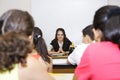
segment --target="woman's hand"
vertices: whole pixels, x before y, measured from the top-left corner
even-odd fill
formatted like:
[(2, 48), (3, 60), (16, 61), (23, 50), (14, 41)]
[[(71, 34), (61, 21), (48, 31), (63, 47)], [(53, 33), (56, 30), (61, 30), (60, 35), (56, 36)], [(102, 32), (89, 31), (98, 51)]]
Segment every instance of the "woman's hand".
[(58, 53), (63, 53), (64, 52), (62, 48), (59, 48)]

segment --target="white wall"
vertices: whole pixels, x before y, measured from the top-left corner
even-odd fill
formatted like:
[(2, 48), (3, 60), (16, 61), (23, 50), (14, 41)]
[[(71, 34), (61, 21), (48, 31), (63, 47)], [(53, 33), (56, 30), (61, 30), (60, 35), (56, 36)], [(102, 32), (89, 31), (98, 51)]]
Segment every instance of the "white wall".
[(45, 39), (48, 45), (53, 38), (54, 38), (56, 29), (59, 27), (63, 27), (65, 30), (68, 38), (76, 44), (78, 44), (80, 43), (82, 38), (81, 31), (83, 28), (92, 23), (93, 19), (93, 16), (96, 10), (102, 6), (107, 4), (107, 0), (30, 0), (32, 1), (31, 4), (32, 4), (31, 7), (32, 14), (35, 20), (37, 26), (41, 28), (44, 34)]
[(116, 5), (120, 6), (120, 0), (108, 0), (108, 4), (111, 5)]
[(31, 12), (31, 5), (30, 0), (0, 0), (0, 16), (6, 11), (10, 9), (18, 9), (25, 10), (29, 12)]
[[(44, 34), (45, 39), (48, 45), (53, 38), (54, 38), (55, 32), (58, 27), (63, 27), (65, 29), (67, 36), (71, 41), (75, 42), (75, 44), (79, 44), (80, 43), (82, 38), (81, 31), (84, 27), (92, 23), (93, 16), (95, 11), (100, 7), (106, 4), (107, 4), (107, 0), (0, 0), (0, 15), (2, 14), (6, 11), (10, 9), (17, 9), (26, 10), (31, 13), (32, 11), (32, 14), (35, 20), (36, 24), (36, 26), (39, 26), (42, 30)], [(120, 2), (119, 0), (108, 0), (109, 2), (109, 4), (116, 3)]]

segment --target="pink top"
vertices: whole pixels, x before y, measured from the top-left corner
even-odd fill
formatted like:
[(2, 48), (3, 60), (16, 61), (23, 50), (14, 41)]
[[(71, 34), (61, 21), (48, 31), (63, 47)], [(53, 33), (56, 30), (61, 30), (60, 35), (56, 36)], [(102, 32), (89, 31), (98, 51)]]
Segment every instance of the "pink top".
[(114, 44), (110, 42), (101, 42), (97, 43), (94, 43), (89, 46), (88, 47), (84, 53), (82, 57), (81, 61), (77, 68), (76, 67), (75, 73), (78, 77), (78, 80), (120, 80), (120, 50), (118, 46), (119, 45)]

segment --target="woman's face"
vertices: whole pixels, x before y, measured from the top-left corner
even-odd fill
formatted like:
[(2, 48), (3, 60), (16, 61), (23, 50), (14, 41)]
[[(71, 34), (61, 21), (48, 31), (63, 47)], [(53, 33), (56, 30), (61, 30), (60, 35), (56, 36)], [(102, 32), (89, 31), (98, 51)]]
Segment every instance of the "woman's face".
[(58, 31), (57, 36), (58, 41), (63, 41), (64, 37), (64, 35), (62, 31)]

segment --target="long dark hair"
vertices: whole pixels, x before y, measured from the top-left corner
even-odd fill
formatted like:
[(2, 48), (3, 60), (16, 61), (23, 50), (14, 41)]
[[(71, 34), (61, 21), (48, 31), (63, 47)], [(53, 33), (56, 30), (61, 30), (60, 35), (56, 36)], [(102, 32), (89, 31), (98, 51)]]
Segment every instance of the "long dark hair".
[(103, 35), (103, 41), (110, 41), (119, 45), (120, 48), (120, 7), (116, 6), (112, 6), (108, 5), (109, 6), (105, 6), (96, 11), (94, 18), (93, 24), (95, 29), (98, 29), (102, 31)]
[(47, 48), (45, 41), (42, 36), (43, 36), (42, 32), (38, 27), (34, 27), (33, 41), (35, 48), (42, 58), (43, 60), (49, 63), (50, 63), (50, 60)]
[(55, 40), (59, 40), (57, 38), (58, 31), (62, 31), (62, 32), (64, 36), (64, 40), (66, 40), (67, 39), (65, 31), (63, 28), (58, 28), (57, 31), (56, 29)]
[(62, 31), (62, 32), (64, 36), (64, 40), (66, 37), (65, 30), (62, 28), (58, 28), (56, 31), (55, 35), (55, 39), (58, 40), (57, 37), (58, 31)]

